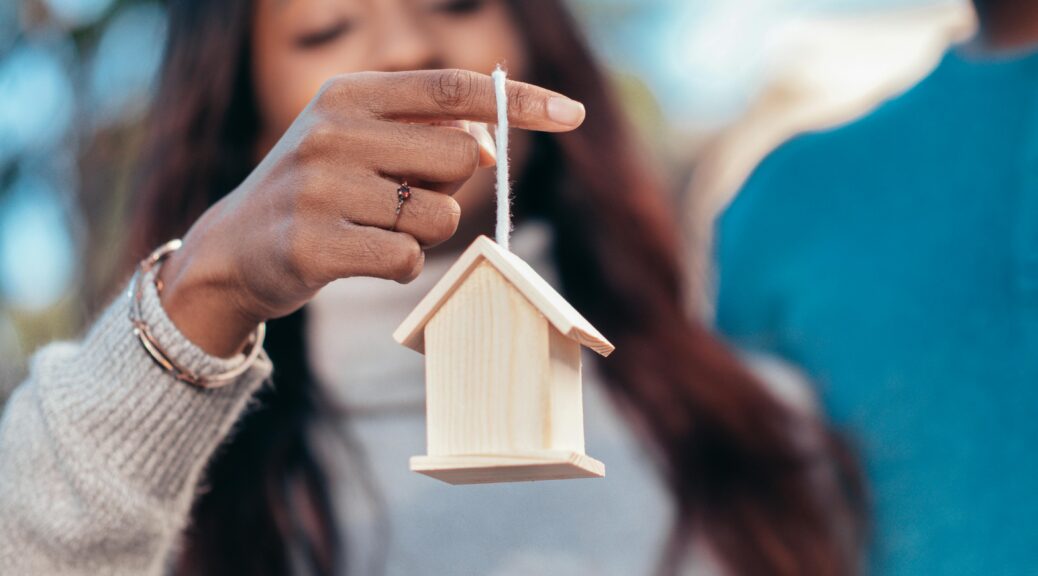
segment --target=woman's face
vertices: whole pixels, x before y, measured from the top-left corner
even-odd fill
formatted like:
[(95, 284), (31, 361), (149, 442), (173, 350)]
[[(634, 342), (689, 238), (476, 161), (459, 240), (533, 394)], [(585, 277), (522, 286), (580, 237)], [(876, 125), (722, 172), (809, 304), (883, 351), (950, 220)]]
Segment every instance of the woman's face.
[[(259, 152), (264, 155), (304, 108), (326, 80), (337, 74), (362, 71), (395, 71), (419, 69), (457, 68), (489, 73), (502, 60), (507, 62), (510, 77), (521, 79), (526, 76), (525, 50), (519, 34), (509, 18), (509, 11), (503, 0), (257, 0), (252, 43), (254, 88), (261, 121)], [(467, 216), (480, 217), (491, 212), (491, 170), (482, 170), (455, 195)], [(529, 140), (516, 133), (512, 143), (512, 161), (520, 169)]]

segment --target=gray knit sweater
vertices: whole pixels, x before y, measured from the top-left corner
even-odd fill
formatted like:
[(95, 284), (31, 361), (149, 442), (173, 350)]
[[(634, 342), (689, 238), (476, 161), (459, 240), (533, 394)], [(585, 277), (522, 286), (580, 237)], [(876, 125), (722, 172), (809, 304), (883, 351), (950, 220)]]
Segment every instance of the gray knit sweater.
[[(124, 294), (112, 303), (81, 342), (50, 344), (35, 356), (28, 379), (17, 388), (0, 415), (0, 573), (24, 575), (111, 574), (143, 575), (163, 573), (186, 520), (205, 464), (228, 433), (252, 394), (271, 373), (270, 361), (264, 356), (233, 384), (208, 392), (176, 381), (155, 365), (132, 333), (128, 299)], [(178, 360), (199, 373), (212, 374), (225, 370), (244, 359), (221, 360), (207, 355), (182, 337), (162, 309), (152, 282), (147, 281), (143, 314), (161, 344)]]

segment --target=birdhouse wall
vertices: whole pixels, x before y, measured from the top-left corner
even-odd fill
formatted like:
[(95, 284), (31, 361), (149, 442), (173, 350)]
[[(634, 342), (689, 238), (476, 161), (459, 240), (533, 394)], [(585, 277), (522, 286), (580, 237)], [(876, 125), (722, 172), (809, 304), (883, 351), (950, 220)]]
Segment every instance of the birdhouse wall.
[[(527, 450), (549, 450), (556, 436), (574, 443), (574, 432), (568, 428), (560, 431), (553, 430), (553, 378), (573, 378), (572, 350), (563, 345), (552, 346), (552, 329), (545, 318), (496, 270), (484, 260), (475, 268), (426, 325), (424, 334), (426, 355), (428, 454), (434, 456), (465, 454), (496, 454)], [(573, 402), (573, 385), (565, 388), (564, 402)], [(578, 348), (575, 388), (579, 403), (579, 352)]]
[(584, 433), (583, 426), (581, 367), (581, 345), (549, 326), (550, 399), (551, 403), (551, 447), (556, 450), (569, 450), (581, 453), (585, 451)]

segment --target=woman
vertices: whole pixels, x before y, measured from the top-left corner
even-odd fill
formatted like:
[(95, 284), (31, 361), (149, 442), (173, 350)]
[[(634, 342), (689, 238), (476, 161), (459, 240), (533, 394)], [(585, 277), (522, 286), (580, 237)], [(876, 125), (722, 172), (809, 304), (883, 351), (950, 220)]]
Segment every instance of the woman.
[[(658, 184), (637, 156), (604, 79), (557, 0), (172, 1), (169, 42), (135, 223), (136, 257), (185, 232), (183, 247), (167, 258), (157, 276), (145, 274), (140, 297), (143, 320), (167, 353), (199, 375), (232, 370), (258, 324), (271, 319), (266, 347), (274, 366), (274, 386), (264, 388), (225, 445), (210, 456), (269, 367), (262, 357), (227, 386), (208, 392), (177, 381), (151, 363), (126, 328), (127, 304), (118, 300), (79, 346), (42, 352), (32, 375), (7, 408), (0, 439), (4, 476), (21, 474), (9, 489), (0, 488), (2, 540), (18, 543), (26, 567), (84, 565), (107, 572), (157, 570), (168, 557), (182, 574), (334, 574), (347, 566), (332, 489), (343, 480), (332, 476), (316, 431), (329, 415), (315, 374), (305, 304), (330, 280), (347, 287), (367, 276), (408, 282), (420, 273), (427, 248), (458, 234), (437, 249), (445, 259), (491, 224), (489, 176), (475, 167), (490, 162), (482, 129), (458, 130), (456, 120), (492, 121), (488, 77), (457, 71), (366, 73), (448, 68), (487, 71), (505, 57), (512, 77), (554, 90), (510, 84), (513, 125), (546, 131), (534, 136), (517, 130), (512, 155), (519, 234), (533, 220), (545, 222), (553, 237), (549, 254), (567, 298), (617, 345), (617, 353), (599, 366), (606, 391), (647, 446), (671, 496), (673, 523), (659, 568), (672, 574), (697, 561), (729, 574), (848, 574), (856, 570), (861, 500), (856, 473), (840, 448), (823, 424), (766, 390), (683, 311), (677, 233)], [(8, 464), (43, 460), (48, 496), (75, 504), (78, 514), (59, 509), (49, 520), (25, 468)], [(67, 460), (55, 457), (71, 438), (81, 441)], [(403, 180), (414, 193), (395, 215)], [(208, 463), (202, 493), (189, 509), (202, 468)], [(51, 421), (74, 431), (50, 440)], [(31, 502), (26, 514), (9, 514), (18, 501)], [(92, 375), (107, 382), (96, 390), (83, 382)], [(21, 448), (15, 436), (32, 439), (30, 448)]]

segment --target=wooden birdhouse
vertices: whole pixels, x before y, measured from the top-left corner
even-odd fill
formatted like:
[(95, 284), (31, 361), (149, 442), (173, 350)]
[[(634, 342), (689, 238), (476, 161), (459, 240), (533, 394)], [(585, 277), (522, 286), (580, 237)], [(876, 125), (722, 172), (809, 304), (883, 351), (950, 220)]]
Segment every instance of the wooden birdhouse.
[(604, 476), (604, 465), (585, 454), (581, 381), (581, 345), (606, 356), (614, 350), (610, 343), (523, 260), (482, 235), (471, 245), (393, 334), (398, 342), (426, 355), (427, 455), (411, 458), (411, 470), (454, 484), (486, 483)]

